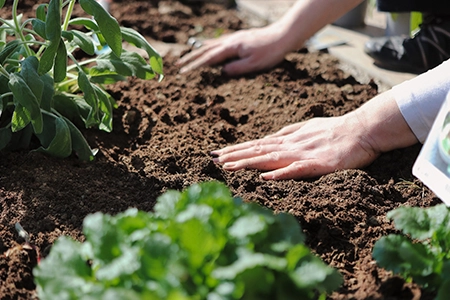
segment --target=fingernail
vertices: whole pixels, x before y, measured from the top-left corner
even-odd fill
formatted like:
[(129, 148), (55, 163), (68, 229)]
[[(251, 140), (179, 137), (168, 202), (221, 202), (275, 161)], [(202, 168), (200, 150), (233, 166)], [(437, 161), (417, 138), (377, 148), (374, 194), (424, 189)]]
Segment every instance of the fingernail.
[(236, 165), (236, 163), (225, 163), (223, 166), (224, 169), (231, 169), (235, 167)]
[(180, 69), (179, 73), (181, 74), (186, 72), (187, 70), (187, 69), (183, 67), (183, 68)]
[(221, 154), (221, 152), (217, 150), (213, 151), (211, 151), (210, 154), (212, 157), (219, 157)]
[(267, 180), (273, 180), (274, 178), (273, 174), (271, 173), (263, 173), (259, 175), (260, 179)]
[(220, 161), (218, 157), (214, 157), (213, 159), (212, 157), (212, 161), (215, 163), (220, 163)]

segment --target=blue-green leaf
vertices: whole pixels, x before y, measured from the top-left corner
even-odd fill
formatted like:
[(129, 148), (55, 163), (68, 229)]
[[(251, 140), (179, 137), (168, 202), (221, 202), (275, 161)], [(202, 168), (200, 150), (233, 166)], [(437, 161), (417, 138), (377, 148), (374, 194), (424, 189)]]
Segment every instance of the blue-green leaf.
[(41, 57), (39, 68), (39, 74), (41, 75), (46, 73), (51, 70), (54, 64), (55, 57), (58, 51), (61, 40), (61, 1), (59, 0), (51, 0), (48, 6), (47, 17), (45, 23), (45, 35), (50, 43), (45, 50)]
[(54, 81), (52, 77), (48, 74), (45, 74), (40, 76), (40, 78), (44, 84), (40, 105), (42, 109), (47, 111), (50, 112), (52, 107), (53, 107), (53, 99), (55, 91), (54, 88)]
[(86, 140), (83, 136), (81, 132), (79, 130), (71, 121), (64, 117), (63, 118), (67, 124), (68, 128), (69, 126), (72, 142), (72, 148), (75, 153), (78, 157), (80, 159), (84, 161), (93, 161), (98, 149), (93, 150), (89, 146)]
[(46, 28), (45, 21), (38, 19), (32, 19), (32, 25), (34, 30), (38, 35), (44, 39), (47, 39), (46, 32)]
[(54, 81), (57, 82), (61, 82), (66, 78), (67, 70), (67, 52), (65, 44), (63, 40), (61, 38), (57, 52), (55, 57), (54, 68)]
[(34, 56), (30, 56), (21, 62), (22, 68), (20, 72), (20, 75), (33, 93), (38, 103), (40, 104), (43, 93), (44, 87), (44, 82), (38, 74), (37, 70), (39, 65), (38, 59)]
[(113, 102), (112, 97), (99, 87), (95, 85), (92, 85), (95, 91), (97, 97), (99, 101), (99, 108), (102, 113), (103, 113), (100, 124), (99, 125), (99, 129), (107, 132), (111, 132), (112, 130), (113, 107), (111, 103)]
[(63, 36), (66, 33), (70, 33), (71, 36), (70, 41), (75, 45), (79, 47), (86, 53), (90, 55), (94, 55), (95, 51), (95, 49), (93, 41), (91, 37), (80, 31), (76, 30), (69, 30), (71, 31), (63, 32)]
[(45, 11), (48, 6), (48, 4), (41, 4), (37, 7), (36, 12), (36, 17), (40, 20), (44, 22), (46, 21), (46, 13)]
[(59, 47), (60, 41), (59, 39), (58, 41), (54, 42), (50, 42), (49, 46), (46, 48), (41, 57), (40, 62), (38, 73), (41, 75), (45, 74), (51, 70), (54, 65), (56, 55)]
[(97, 1), (93, 0), (80, 0), (80, 4), (85, 12), (93, 16), (98, 25), (100, 31), (104, 37), (108, 45), (116, 55), (120, 57), (122, 50), (122, 36), (119, 25), (116, 19), (111, 16)]
[(4, 128), (0, 128), (0, 150), (4, 149), (8, 144), (10, 141), (12, 136), (12, 132), (10, 127), (2, 127)]
[(12, 126), (11, 127), (12, 132), (17, 132), (25, 128), (31, 121), (31, 114), (28, 109), (27, 109), (22, 105), (19, 103), (15, 105), (15, 107), (11, 121)]
[(13, 132), (17, 131), (23, 128), (31, 121), (35, 133), (41, 133), (43, 128), (43, 123), (42, 116), (39, 103), (36, 97), (30, 88), (22, 78), (17, 74), (14, 73), (10, 75), (9, 86), (14, 96), (14, 102), (16, 106), (13, 116), (12, 128)]
[(61, 35), (61, 0), (51, 0), (48, 6), (47, 15), (45, 22), (46, 35), (49, 41), (55, 43), (59, 42)]
[(71, 139), (70, 130), (65, 121), (61, 118), (51, 113), (43, 114), (44, 127), (42, 133), (36, 135), (40, 141), (42, 146), (36, 149), (36, 151), (46, 153), (53, 156), (63, 158), (68, 157), (72, 152), (72, 144)]
[(18, 40), (14, 40), (9, 42), (5, 46), (0, 53), (0, 64), (4, 64), (6, 60), (7, 59), (14, 53), (20, 49), (20, 41)]
[(76, 18), (72, 19), (69, 21), (69, 25), (81, 25), (93, 31), (99, 31), (98, 25), (91, 19), (89, 18), (83, 18), (79, 17), (81, 18)]
[(89, 80), (85, 73), (79, 70), (78, 80), (78, 84), (80, 88), (84, 95), (85, 102), (91, 107), (88, 117), (86, 119), (86, 127), (90, 127), (99, 123), (98, 99), (93, 86), (89, 81)]
[(122, 36), (124, 40), (133, 45), (146, 51), (149, 57), (150, 64), (153, 70), (154, 71), (159, 74), (163, 74), (163, 64), (162, 59), (160, 55), (148, 42), (142, 35), (133, 29), (129, 28), (121, 27)]
[(142, 79), (151, 79), (155, 77), (155, 73), (152, 69), (142, 57), (138, 54), (134, 52), (123, 51), (122, 56), (119, 58), (113, 53), (104, 54), (100, 55), (96, 61), (97, 65), (91, 68), (90, 73), (94, 75), (94, 76), (103, 74), (105, 72), (109, 73), (113, 71), (124, 76), (135, 76)]

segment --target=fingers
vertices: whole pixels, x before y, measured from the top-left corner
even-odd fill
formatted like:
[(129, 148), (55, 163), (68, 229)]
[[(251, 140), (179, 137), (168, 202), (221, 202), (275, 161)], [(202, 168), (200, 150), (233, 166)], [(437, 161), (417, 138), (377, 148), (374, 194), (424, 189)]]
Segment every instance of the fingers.
[[(244, 158), (257, 154), (264, 154), (274, 150), (282, 144), (283, 140), (279, 138), (275, 138), (271, 139), (263, 139), (252, 141), (245, 142), (237, 145), (228, 146), (219, 150), (215, 150), (210, 153), (213, 156), (220, 157), (220, 161), (216, 160), (216, 161), (221, 162), (229, 161), (232, 157), (235, 159), (241, 156)], [(275, 145), (275, 147), (270, 147), (271, 145)], [(234, 152), (234, 156), (232, 155)]]
[(272, 145), (262, 146), (258, 145), (249, 148), (231, 152), (227, 154), (223, 154), (213, 159), (214, 162), (224, 164), (224, 169), (231, 169), (231, 163), (239, 161), (239, 164), (233, 164), (237, 169), (246, 168), (254, 168), (258, 165), (258, 161), (262, 161), (262, 159), (255, 159), (264, 156), (266, 160), (277, 161), (279, 156), (275, 153), (279, 153), (279, 145)]
[(237, 51), (235, 47), (229, 46), (228, 47), (226, 43), (219, 39), (204, 42), (203, 46), (187, 54), (178, 60), (177, 65), (184, 66), (180, 69), (180, 73), (185, 73), (197, 68), (204, 66), (211, 66), (222, 62), (228, 59), (237, 57)]
[(316, 160), (307, 160), (305, 161), (296, 161), (292, 163), (285, 167), (274, 170), (269, 172), (263, 173), (259, 176), (263, 179), (268, 180), (278, 180), (295, 179), (316, 177), (335, 171), (330, 167), (320, 163)]
[(270, 170), (283, 168), (291, 164), (295, 161), (300, 159), (298, 151), (273, 151), (268, 153), (243, 159), (235, 160), (231, 160), (223, 164), (223, 169), (229, 171), (234, 171), (242, 169), (247, 169)]
[(204, 46), (198, 49), (193, 51), (185, 56), (177, 62), (177, 65), (185, 65), (180, 69), (180, 73), (185, 73), (197, 68), (207, 65), (212, 65), (222, 60), (220, 51), (218, 51), (215, 49), (221, 45), (211, 45), (209, 46)]

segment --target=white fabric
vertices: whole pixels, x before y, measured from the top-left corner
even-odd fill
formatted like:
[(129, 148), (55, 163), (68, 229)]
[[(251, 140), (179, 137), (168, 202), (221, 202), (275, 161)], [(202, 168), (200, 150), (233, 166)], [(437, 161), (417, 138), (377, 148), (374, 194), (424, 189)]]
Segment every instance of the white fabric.
[(435, 119), (445, 99), (447, 94), (450, 90), (450, 60), (448, 60), (435, 68), (412, 79), (402, 83), (392, 88), (393, 95), (402, 114), (412, 131), (420, 142), (424, 143)]

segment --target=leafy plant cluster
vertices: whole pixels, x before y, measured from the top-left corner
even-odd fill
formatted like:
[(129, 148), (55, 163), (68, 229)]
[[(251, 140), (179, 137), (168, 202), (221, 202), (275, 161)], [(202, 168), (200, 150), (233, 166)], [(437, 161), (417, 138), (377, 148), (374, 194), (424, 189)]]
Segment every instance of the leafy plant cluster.
[(386, 216), (393, 220), (397, 229), (401, 230), (403, 234), (393, 234), (383, 237), (374, 245), (373, 252), (373, 256), (379, 265), (384, 268), (402, 276), (406, 279), (411, 280), (424, 287), (437, 292), (437, 299), (442, 300), (447, 299), (450, 294), (450, 210), (446, 205), (442, 204), (429, 208), (407, 207), (401, 207), (389, 212)]
[(233, 198), (225, 185), (215, 182), (208, 182), (194, 185), (182, 192), (169, 191), (159, 197), (152, 213), (130, 209), (115, 216), (99, 213), (87, 216), (84, 221), (83, 230), (86, 239), (83, 244), (63, 236), (56, 241), (49, 254), (33, 271), (40, 299), (262, 299), (318, 299), (325, 299), (326, 293), (338, 288), (342, 282), (341, 275), (334, 269), (326, 265), (304, 245), (304, 238), (296, 218), (287, 214), (277, 214), (256, 204), (245, 203), (239, 198)]
[[(162, 58), (140, 34), (132, 29), (119, 26), (118, 22), (95, 0), (79, 0), (80, 7), (93, 18), (71, 18), (76, 0), (50, 0), (48, 4), (40, 4), (36, 10), (36, 17), (24, 20), (17, 10), (19, 0), (14, 0), (12, 6), (12, 20), (0, 19), (0, 149), (13, 149), (32, 148), (59, 157), (66, 157), (75, 152), (81, 160), (92, 160), (95, 153), (89, 146), (78, 128), (83, 125), (87, 128), (95, 127), (108, 132), (112, 130), (112, 110), (116, 106), (115, 101), (103, 86), (132, 76), (136, 76), (143, 79), (152, 79), (158, 74), (162, 75)], [(135, 52), (127, 51), (121, 46), (124, 41), (145, 50), (149, 57), (148, 61)], [(88, 59), (77, 61), (74, 51), (83, 51)], [(111, 50), (97, 55), (98, 50), (107, 46)], [(7, 0), (0, 0), (1, 9)]]

